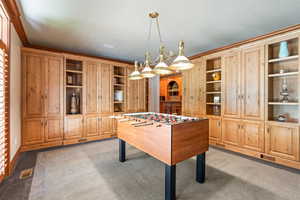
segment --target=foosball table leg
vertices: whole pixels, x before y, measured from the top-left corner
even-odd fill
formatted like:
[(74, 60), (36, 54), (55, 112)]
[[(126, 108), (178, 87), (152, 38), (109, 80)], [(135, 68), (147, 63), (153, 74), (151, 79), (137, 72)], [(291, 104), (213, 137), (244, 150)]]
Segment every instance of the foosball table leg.
[(125, 162), (126, 158), (126, 142), (120, 139), (119, 140), (119, 161), (121, 162)]
[(175, 200), (176, 198), (176, 165), (172, 165), (170, 166), (166, 164), (165, 167), (165, 200)]
[(196, 181), (200, 183), (204, 183), (205, 181), (205, 161), (206, 163), (205, 155), (205, 151), (204, 153), (197, 155), (196, 164)]

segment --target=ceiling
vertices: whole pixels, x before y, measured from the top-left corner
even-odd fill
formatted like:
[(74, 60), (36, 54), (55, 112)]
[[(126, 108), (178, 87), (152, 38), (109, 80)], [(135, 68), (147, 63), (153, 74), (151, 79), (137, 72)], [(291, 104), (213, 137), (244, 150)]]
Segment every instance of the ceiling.
[[(147, 0), (58, 0), (20, 0), (19, 5), (26, 34), (31, 44), (80, 53), (128, 61), (142, 60), (145, 52), (149, 23), (148, 13), (152, 11), (158, 11), (163, 41), (168, 49), (176, 51), (179, 40), (184, 40), (186, 47), (186, 55), (190, 56), (200, 52), (215, 48), (274, 31), (292, 25), (299, 24), (300, 14), (300, 0), (196, 0)], [(159, 45), (157, 32), (153, 29), (150, 45), (151, 53), (157, 55)]]

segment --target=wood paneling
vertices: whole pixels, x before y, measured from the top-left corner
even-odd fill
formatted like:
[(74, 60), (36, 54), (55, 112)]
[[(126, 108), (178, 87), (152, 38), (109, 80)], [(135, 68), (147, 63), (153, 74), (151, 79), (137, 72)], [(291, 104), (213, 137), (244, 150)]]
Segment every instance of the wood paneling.
[(44, 118), (33, 118), (31, 119), (27, 119), (23, 120), (22, 137), (22, 144), (25, 145), (38, 144), (43, 143), (45, 138), (44, 134)]

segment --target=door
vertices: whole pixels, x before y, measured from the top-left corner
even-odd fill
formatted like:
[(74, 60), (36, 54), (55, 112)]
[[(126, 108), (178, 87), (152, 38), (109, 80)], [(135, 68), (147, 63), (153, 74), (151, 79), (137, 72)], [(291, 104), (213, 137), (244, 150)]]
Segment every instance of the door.
[(63, 57), (47, 56), (46, 58), (45, 56), (46, 64), (46, 69), (45, 78), (46, 76), (45, 83), (46, 81), (45, 87), (45, 91), (44, 95), (45, 101), (46, 115), (49, 117), (62, 117), (63, 113)]
[(264, 152), (264, 123), (265, 122), (244, 120), (241, 126), (241, 130), (240, 135), (241, 146), (247, 149), (259, 152)]
[(44, 118), (35, 118), (31, 119), (25, 119), (23, 122), (23, 132), (22, 136), (23, 140), (23, 145), (42, 144), (44, 141), (45, 136), (44, 135), (44, 125), (45, 121)]
[(44, 124), (45, 128), (45, 142), (60, 141), (62, 141), (63, 137), (63, 120), (60, 118), (50, 118), (46, 119)]
[(204, 116), (205, 114), (206, 107), (205, 104), (205, 71), (204, 62), (205, 61), (201, 60), (196, 63), (195, 64), (195, 71), (192, 72), (192, 76), (194, 76), (193, 81), (193, 93), (195, 97), (194, 98), (193, 104), (194, 112), (193, 110), (194, 115), (199, 116)]
[(241, 96), (242, 100), (242, 117), (245, 119), (264, 120), (264, 97), (263, 99), (264, 91), (264, 46), (253, 46), (255, 47), (250, 47), (243, 49), (242, 54), (242, 87), (243, 87)]
[[(128, 78), (128, 82), (127, 85), (128, 85), (127, 89), (128, 93), (127, 98), (127, 112), (137, 112), (139, 106), (137, 106), (138, 104), (138, 98), (139, 92), (136, 92), (140, 89), (138, 89), (139, 81), (137, 80), (129, 80)], [(132, 74), (131, 73), (134, 69), (132, 68), (128, 68), (128, 74)]]
[(191, 114), (191, 108), (190, 110), (191, 104), (190, 90), (191, 76), (191, 70), (187, 70), (189, 71), (184, 71), (182, 72), (183, 86), (182, 103), (182, 114), (186, 116), (190, 116)]
[(99, 116), (87, 116), (85, 120), (85, 128), (86, 136), (89, 137), (99, 136), (100, 135), (101, 119)]
[(35, 54), (29, 53), (25, 53), (27, 54), (23, 54), (22, 60), (23, 66), (23, 117), (29, 118), (32, 117), (44, 117), (45, 115), (44, 91), (45, 79), (45, 57)]
[(266, 145), (266, 153), (275, 156), (291, 160), (299, 160), (299, 151), (300, 153), (299, 144), (299, 128), (294, 126), (287, 125), (281, 124), (268, 124), (266, 127), (266, 139), (265, 137), (266, 142), (265, 147)]
[(83, 135), (83, 120), (82, 116), (74, 116), (70, 117), (65, 117), (65, 122), (64, 130), (65, 128), (64, 135), (64, 139), (78, 139), (82, 137)]
[(98, 99), (99, 93), (98, 95), (99, 90), (98, 87), (101, 87), (101, 69), (99, 73), (98, 68), (98, 64), (94, 62), (87, 62), (85, 63), (86, 77), (86, 102), (86, 114), (97, 114), (100, 110), (99, 105), (100, 101)]
[(219, 117), (209, 117), (209, 139), (213, 140), (217, 142), (221, 142), (222, 140), (221, 129), (222, 131), (221, 126), (221, 118)]
[(138, 112), (145, 112), (146, 110), (146, 82), (147, 80), (145, 79), (141, 79), (143, 80), (138, 80)]
[(102, 116), (101, 119), (101, 134), (104, 135), (110, 134), (109, 135), (113, 134), (113, 119), (108, 116)]
[(233, 52), (229, 53), (224, 56), (224, 86), (223, 84), (224, 90), (224, 106), (223, 115), (224, 117), (228, 117), (239, 118), (240, 116), (240, 54), (237, 50)]
[(238, 119), (223, 119), (222, 122), (222, 139), (223, 143), (231, 145), (239, 146), (240, 136), (240, 129), (241, 125), (240, 124), (240, 120)]
[(111, 113), (112, 111), (112, 83), (111, 79), (112, 73), (112, 69), (111, 65), (107, 64), (101, 64), (101, 87), (99, 87), (100, 100), (101, 113)]

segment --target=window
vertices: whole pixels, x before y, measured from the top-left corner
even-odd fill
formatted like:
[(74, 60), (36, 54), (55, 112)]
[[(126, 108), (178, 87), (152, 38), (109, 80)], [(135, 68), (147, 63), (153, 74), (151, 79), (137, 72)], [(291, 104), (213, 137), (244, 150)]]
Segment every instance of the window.
[(0, 6), (0, 182), (8, 172), (9, 152), (9, 94), (9, 79), (8, 54), (7, 54), (9, 47), (9, 26), (10, 28), (9, 18), (1, 1)]

